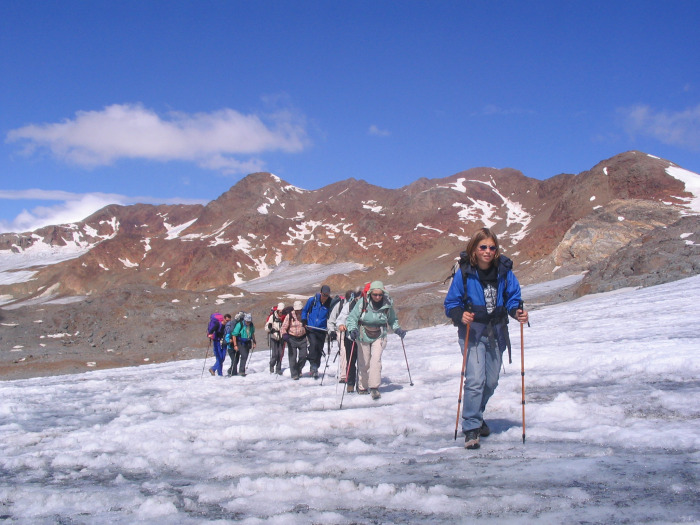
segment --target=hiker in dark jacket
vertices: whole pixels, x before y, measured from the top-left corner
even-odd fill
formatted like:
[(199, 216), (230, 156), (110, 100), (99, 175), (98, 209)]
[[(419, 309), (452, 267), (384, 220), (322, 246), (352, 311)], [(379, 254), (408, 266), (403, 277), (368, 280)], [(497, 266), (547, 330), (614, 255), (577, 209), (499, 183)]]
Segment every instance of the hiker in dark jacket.
[[(238, 324), (234, 329), (232, 335), (234, 339), (234, 345), (235, 355), (234, 362), (232, 367), (233, 371), (232, 375), (236, 375), (245, 376), (247, 363), (249, 354), (256, 347), (255, 332), (255, 327), (252, 322), (252, 317), (250, 313), (246, 313), (243, 318), (243, 322)], [(236, 364), (238, 364), (238, 374), (236, 374)]]
[(331, 293), (328, 285), (323, 285), (321, 291), (308, 299), (302, 311), (302, 322), (306, 326), (309, 346), (308, 360), (310, 364), (311, 374), (315, 379), (318, 379), (318, 371), (320, 364), (327, 333), (327, 320), (330, 313)]
[(231, 319), (225, 324), (224, 339), (225, 348), (230, 358), (230, 365), (227, 371), (227, 377), (231, 377), (237, 369), (234, 362), (236, 358), (235, 339), (233, 336), (233, 331), (238, 324), (242, 323), (245, 313), (240, 311)]
[(209, 370), (210, 374), (222, 376), (223, 366), (226, 354), (225, 349), (223, 348), (221, 343), (224, 336), (226, 322), (231, 320), (231, 315), (227, 314), (223, 316), (220, 314), (213, 314), (208, 327), (207, 336), (211, 339), (215, 358), (215, 364)]
[(287, 313), (282, 325), (281, 330), (283, 340), (287, 342), (290, 373), (293, 380), (299, 379), (307, 360), (307, 352), (308, 342), (306, 336), (306, 329), (301, 320), (303, 304), (298, 300), (293, 303), (293, 309)]
[(489, 435), (490, 430), (482, 417), (487, 403), (497, 387), (503, 351), (510, 346), (507, 324), (509, 315), (521, 323), (528, 322), (528, 313), (519, 307), (521, 296), (520, 286), (512, 270), (512, 261), (500, 254), (498, 240), (495, 234), (486, 228), (481, 228), (470, 240), (460, 261), (460, 270), (456, 272), (444, 301), (445, 313), (458, 328), (459, 345), (463, 355), (467, 327), (470, 323), (467, 360), (464, 383), (462, 418), (462, 429), (465, 435), (465, 448), (474, 449), (480, 447), (479, 438)]

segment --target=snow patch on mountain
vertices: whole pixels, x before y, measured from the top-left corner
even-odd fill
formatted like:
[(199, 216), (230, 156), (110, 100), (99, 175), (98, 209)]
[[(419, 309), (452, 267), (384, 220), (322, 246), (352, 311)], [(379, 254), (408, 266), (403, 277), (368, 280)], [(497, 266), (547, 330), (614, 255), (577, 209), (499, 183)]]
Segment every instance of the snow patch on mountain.
[(665, 171), (670, 176), (683, 182), (685, 186), (685, 191), (691, 193), (693, 197), (677, 197), (680, 199), (686, 201), (688, 206), (693, 213), (700, 213), (700, 175), (676, 166), (669, 166)]
[(364, 268), (362, 264), (347, 262), (327, 265), (317, 264), (292, 265), (285, 261), (278, 265), (267, 275), (260, 278), (235, 284), (240, 288), (249, 292), (275, 292), (279, 290), (284, 290), (290, 293), (304, 292), (311, 287), (320, 287), (325, 279), (333, 275), (350, 273)]
[(183, 231), (193, 224), (197, 220), (196, 218), (177, 226), (173, 226), (166, 222), (163, 223), (167, 233), (165, 239), (170, 240), (175, 239), (179, 237), (181, 232)]
[(460, 202), (456, 202), (451, 206), (462, 209), (458, 213), (458, 217), (464, 222), (481, 221), (485, 227), (490, 228), (497, 223), (492, 218), (498, 210), (497, 207), (485, 201), (472, 199), (470, 196), (466, 198), (471, 201), (472, 205)]
[(381, 213), (383, 206), (379, 205), (376, 201), (372, 200), (368, 200), (370, 201), (363, 201), (362, 204), (363, 209), (367, 209), (373, 212), (382, 215), (385, 215)]

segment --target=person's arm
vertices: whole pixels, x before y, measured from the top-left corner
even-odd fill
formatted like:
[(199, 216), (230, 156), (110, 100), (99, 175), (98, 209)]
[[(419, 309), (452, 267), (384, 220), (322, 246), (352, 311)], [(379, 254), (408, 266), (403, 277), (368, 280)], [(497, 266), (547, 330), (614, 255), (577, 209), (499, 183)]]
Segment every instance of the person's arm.
[(310, 297), (307, 301), (302, 310), (301, 317), (301, 322), (305, 327), (308, 322), (308, 315), (311, 308), (312, 302), (313, 304), (314, 297)]
[(463, 322), (463, 316), (464, 312), (463, 299), (465, 293), (461, 269), (455, 273), (449, 289), (444, 301), (444, 308), (446, 316), (451, 318), (455, 324), (459, 324)]

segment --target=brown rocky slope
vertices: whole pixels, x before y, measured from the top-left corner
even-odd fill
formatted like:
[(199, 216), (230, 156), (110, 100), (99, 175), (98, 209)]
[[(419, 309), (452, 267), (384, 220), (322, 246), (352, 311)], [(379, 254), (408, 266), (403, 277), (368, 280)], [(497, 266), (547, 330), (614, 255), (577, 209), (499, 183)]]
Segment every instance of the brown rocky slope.
[[(627, 152), (604, 161), (580, 175), (563, 174), (540, 182), (512, 169), (475, 168), (440, 179), (422, 179), (394, 191), (351, 179), (313, 191), (297, 188), (268, 173), (251, 174), (207, 206), (108, 206), (77, 224), (52, 226), (28, 233), (0, 235), (0, 261), (8, 277), (0, 287), (0, 378), (86, 370), (86, 363), (96, 363), (88, 368), (158, 361), (203, 355), (203, 329), (211, 311), (251, 310), (260, 324), (270, 305), (311, 295), (325, 281), (337, 292), (377, 278), (389, 283), (403, 323), (409, 329), (444, 322), (441, 305), (451, 264), (474, 229), (487, 225), (498, 234), (505, 253), (514, 260), (520, 283), (529, 284), (590, 271), (583, 281), (556, 295), (556, 300), (613, 287), (678, 278), (697, 271), (697, 221), (688, 205), (689, 194), (673, 163), (638, 152)], [(283, 278), (256, 292), (253, 286), (285, 268), (308, 268), (306, 279), (293, 284)], [(662, 249), (664, 253), (651, 264), (649, 254)], [(683, 264), (669, 264), (675, 253)], [(622, 269), (632, 261), (634, 270)], [(69, 368), (53, 363), (73, 363)]]

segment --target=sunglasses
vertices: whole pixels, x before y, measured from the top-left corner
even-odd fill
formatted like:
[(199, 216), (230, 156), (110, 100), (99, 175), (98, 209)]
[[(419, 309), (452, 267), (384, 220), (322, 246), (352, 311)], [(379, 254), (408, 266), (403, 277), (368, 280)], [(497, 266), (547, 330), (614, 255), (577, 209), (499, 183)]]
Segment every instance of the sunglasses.
[(383, 293), (371, 293), (371, 296), (374, 297), (383, 297)]
[(487, 249), (492, 252), (495, 252), (497, 249), (498, 248), (494, 245), (489, 246), (485, 245), (481, 245), (477, 248), (482, 251), (486, 251)]

